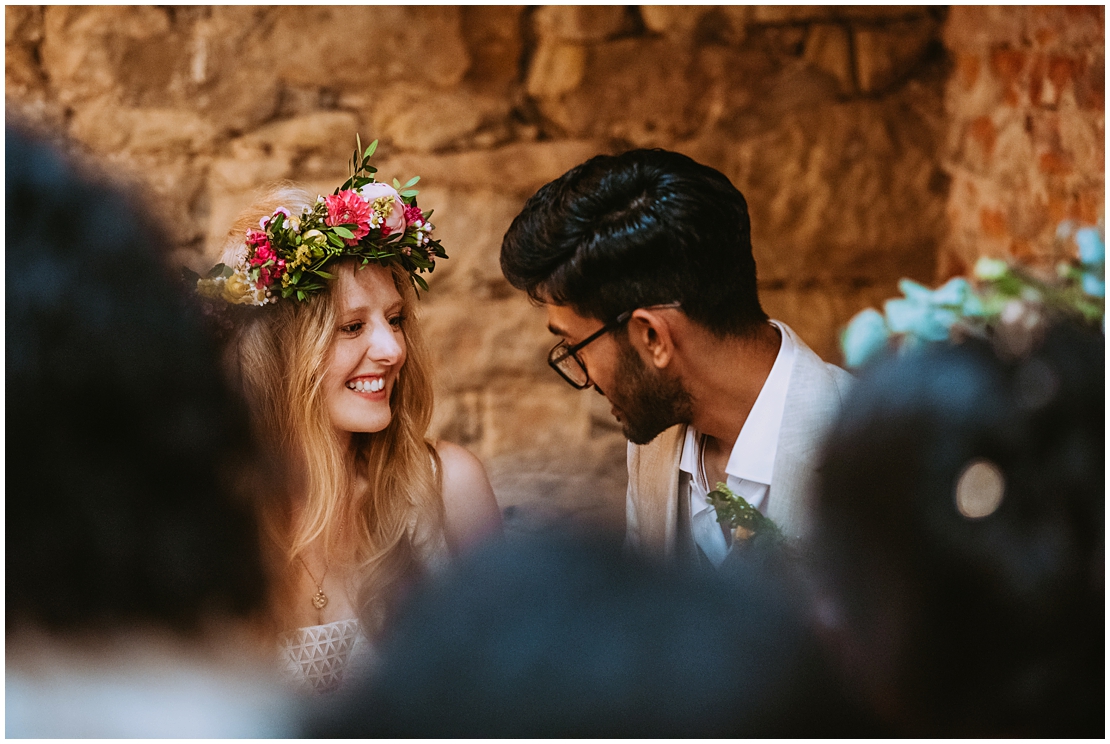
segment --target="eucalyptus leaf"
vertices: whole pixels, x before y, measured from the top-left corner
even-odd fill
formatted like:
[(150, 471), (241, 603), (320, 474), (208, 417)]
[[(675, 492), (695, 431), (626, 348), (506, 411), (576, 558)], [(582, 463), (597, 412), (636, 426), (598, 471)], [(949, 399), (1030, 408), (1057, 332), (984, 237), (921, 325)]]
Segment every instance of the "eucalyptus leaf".
[(403, 187), (407, 188), (412, 186), (419, 182), (421, 176), (415, 176), (405, 183)]
[(400, 196), (405, 197), (414, 197), (418, 195), (419, 191), (414, 189), (407, 189), (399, 192)]

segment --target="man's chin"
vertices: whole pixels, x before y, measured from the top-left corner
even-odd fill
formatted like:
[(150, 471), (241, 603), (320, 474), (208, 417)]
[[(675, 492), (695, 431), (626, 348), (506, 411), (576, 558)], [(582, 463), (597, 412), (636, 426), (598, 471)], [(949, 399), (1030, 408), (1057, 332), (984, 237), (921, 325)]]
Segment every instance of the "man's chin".
[(646, 445), (652, 441), (669, 426), (664, 426), (661, 428), (636, 426), (625, 420), (618, 419), (622, 424), (622, 432), (627, 439), (634, 444), (639, 445)]

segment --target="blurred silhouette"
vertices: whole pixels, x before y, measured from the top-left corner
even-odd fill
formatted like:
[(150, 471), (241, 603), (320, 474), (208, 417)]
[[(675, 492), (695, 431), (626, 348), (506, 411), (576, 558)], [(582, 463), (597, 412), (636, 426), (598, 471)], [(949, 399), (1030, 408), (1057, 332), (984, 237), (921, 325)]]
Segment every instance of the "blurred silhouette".
[(845, 681), (860, 701), (902, 736), (1103, 736), (1104, 715), (1104, 338), (1096, 332), (1063, 324), (1048, 331), (1041, 346), (1022, 358), (1002, 359), (987, 342), (968, 341), (958, 346), (939, 345), (879, 362), (854, 387), (824, 451), (818, 521), (821, 536), (814, 566), (818, 616)]
[(6, 386), (7, 421), (6, 544), (6, 733), (10, 736), (274, 736), (288, 728), (290, 714), (281, 694), (258, 680), (257, 622), (267, 606), (268, 586), (255, 517), (232, 487), (253, 455), (242, 405), (224, 388), (214, 346), (155, 251), (165, 245), (165, 235), (120, 194), (78, 173), (47, 147), (9, 130), (6, 135)]
[(366, 685), (337, 699), (308, 731), (308, 735), (330, 737), (558, 737), (829, 736), (865, 732), (849, 715), (828, 681), (797, 600), (800, 595), (783, 577), (776, 561), (760, 560), (743, 566), (727, 564), (720, 573), (667, 570), (631, 559), (600, 543), (562, 537), (541, 542), (491, 545), (463, 561), (441, 580), (424, 587), (403, 610), (385, 641), (376, 674)]

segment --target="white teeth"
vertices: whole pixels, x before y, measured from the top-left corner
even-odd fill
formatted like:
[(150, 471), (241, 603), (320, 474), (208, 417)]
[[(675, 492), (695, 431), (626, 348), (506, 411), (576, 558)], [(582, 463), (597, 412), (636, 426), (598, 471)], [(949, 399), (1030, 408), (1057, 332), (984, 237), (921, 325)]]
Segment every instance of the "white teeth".
[(346, 383), (347, 387), (357, 392), (376, 392), (384, 389), (384, 378), (374, 378), (370, 380), (360, 380)]

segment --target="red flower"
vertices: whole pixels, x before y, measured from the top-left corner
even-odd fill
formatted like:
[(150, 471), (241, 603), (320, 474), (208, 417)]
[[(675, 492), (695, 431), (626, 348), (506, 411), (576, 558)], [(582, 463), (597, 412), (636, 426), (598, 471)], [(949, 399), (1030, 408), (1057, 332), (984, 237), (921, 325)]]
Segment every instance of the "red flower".
[(336, 195), (331, 195), (324, 197), (328, 212), (325, 222), (328, 226), (345, 225), (356, 225), (351, 231), (354, 235), (354, 239), (344, 239), (345, 243), (350, 246), (356, 245), (362, 237), (366, 236), (370, 230), (371, 209), (365, 200), (356, 192), (352, 190), (345, 190)]
[(423, 221), (423, 215), (421, 209), (415, 205), (410, 206), (406, 206), (404, 212), (405, 220), (407, 224), (412, 224), (418, 221)]

